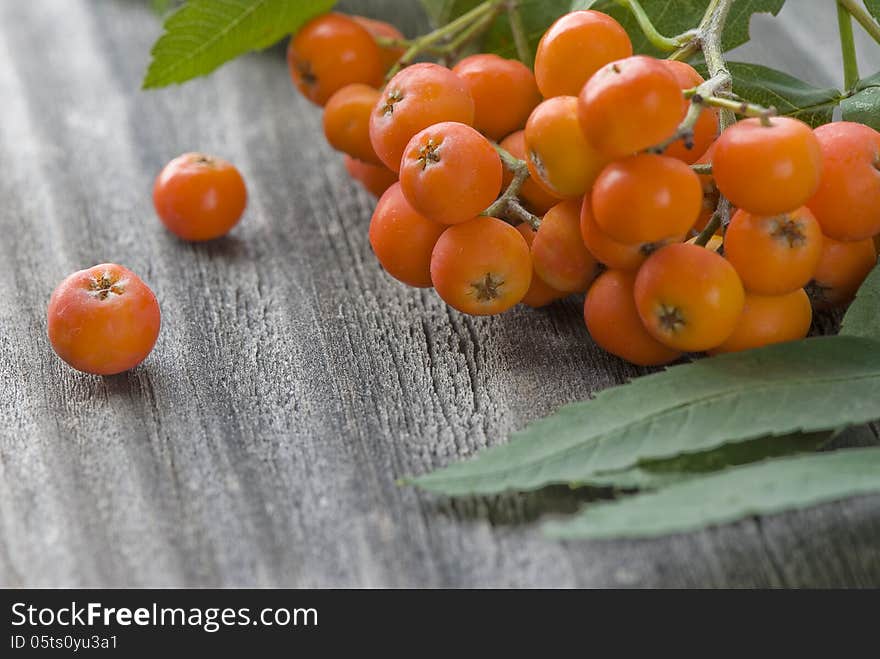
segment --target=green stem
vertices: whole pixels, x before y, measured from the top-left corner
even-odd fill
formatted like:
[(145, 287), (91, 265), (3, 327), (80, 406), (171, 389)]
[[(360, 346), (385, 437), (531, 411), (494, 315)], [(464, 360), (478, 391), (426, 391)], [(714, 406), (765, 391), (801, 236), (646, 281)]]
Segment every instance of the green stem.
[(768, 108), (755, 104), (744, 101), (740, 101), (733, 99), (716, 96), (706, 96), (700, 95), (699, 87), (689, 90), (685, 90), (684, 94), (686, 98), (691, 98), (692, 102), (696, 104), (724, 109), (731, 111), (740, 116), (767, 119), (777, 114), (776, 108), (772, 106)]
[(638, 0), (615, 0), (617, 4), (628, 9), (633, 15), (642, 31), (651, 44), (662, 51), (671, 52), (682, 46), (689, 39), (690, 33), (686, 33), (677, 37), (667, 37), (659, 32)]
[(485, 15), (463, 31), (445, 46), (442, 49), (445, 54), (454, 57), (464, 46), (472, 41), (488, 29), (497, 16), (498, 12), (498, 6), (495, 10)]
[(838, 0), (839, 4), (844, 6), (849, 14), (853, 17), (878, 44), (880, 44), (880, 25), (862, 5), (856, 0)]
[(852, 24), (852, 17), (845, 7), (841, 3), (837, 3), (837, 10), (840, 40), (843, 59), (844, 71), (845, 89), (849, 90), (853, 88), (860, 78)]
[(510, 0), (507, 4), (507, 12), (510, 26), (517, 52), (518, 58), (526, 65), (531, 67), (533, 63), (532, 58), (531, 50), (529, 46), (525, 28), (519, 6), (519, 0)]

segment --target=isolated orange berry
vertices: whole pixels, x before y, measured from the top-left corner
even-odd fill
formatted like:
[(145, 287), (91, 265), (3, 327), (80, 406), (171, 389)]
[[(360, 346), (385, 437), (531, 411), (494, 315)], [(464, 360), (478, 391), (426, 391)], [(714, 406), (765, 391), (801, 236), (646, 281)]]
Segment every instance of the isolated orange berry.
[[(401, 41), (405, 39), (404, 35), (394, 26), (387, 22), (366, 17), (354, 15), (350, 17), (367, 30), (374, 38), (383, 38)], [(406, 49), (401, 46), (380, 46), (381, 58), (384, 72), (390, 70), (404, 54)]]
[(577, 116), (577, 99), (570, 96), (557, 96), (541, 103), (532, 113), (525, 127), (525, 142), (528, 157), (527, 161), (531, 175), (552, 194), (562, 198), (572, 198), (579, 197), (589, 190), (607, 161), (586, 140), (581, 130)]
[(808, 296), (802, 288), (786, 294), (777, 296), (763, 296), (750, 292), (746, 294), (744, 307), (733, 333), (724, 343), (710, 351), (711, 354), (717, 354), (742, 351), (759, 348), (768, 345), (804, 339), (809, 331), (812, 320), (812, 310)]
[(717, 253), (695, 245), (673, 244), (657, 251), (644, 263), (637, 275), (635, 285), (635, 299), (639, 314), (648, 332), (664, 345), (685, 352), (701, 352), (719, 346), (732, 335), (744, 306), (745, 292), (735, 269)]
[(398, 178), (397, 174), (389, 170), (383, 165), (374, 165), (360, 161), (345, 155), (344, 158), (344, 165), (351, 178), (357, 181), (369, 192), (375, 197), (379, 197), (393, 184), (397, 182)]
[(760, 215), (773, 215), (792, 211), (804, 205), (815, 192), (819, 184), (822, 168), (821, 145), (808, 125), (796, 119), (785, 117), (775, 117), (765, 121), (757, 118), (743, 120), (723, 132), (715, 143), (712, 161), (714, 178), (720, 191), (737, 207)]
[[(521, 302), (526, 305), (533, 308), (538, 308), (546, 306), (556, 300), (565, 297), (567, 293), (557, 290), (542, 280), (533, 270), (531, 283), (527, 292)], [(527, 244), (531, 249), (536, 233), (528, 223), (520, 223), (516, 228), (526, 241)]]
[(430, 265), (433, 248), (446, 227), (423, 216), (413, 209), (404, 196), (399, 183), (395, 183), (382, 196), (378, 202), (370, 223), (369, 238), (373, 250), (384, 269), (393, 277), (406, 284), (416, 287), (432, 287)]
[(769, 216), (760, 216), (741, 210), (734, 214), (725, 234), (724, 243), (726, 257), (735, 268), (747, 291), (763, 295), (781, 295), (802, 288), (811, 280), (818, 265), (822, 249), (822, 235), (817, 221), (805, 206), (792, 212)]
[(623, 243), (615, 240), (603, 231), (596, 222), (589, 197), (585, 197), (581, 208), (580, 225), (581, 236), (586, 247), (596, 260), (609, 268), (627, 271), (636, 271), (653, 252), (668, 244), (683, 241), (684, 235), (672, 237), (661, 241), (642, 243)]
[(444, 301), (461, 312), (473, 315), (488, 315), (500, 313), (514, 306), (523, 299), (530, 286), (532, 275), (532, 264), (527, 243), (518, 230), (501, 220), (490, 217), (480, 217), (449, 227), (441, 236), (434, 249), (431, 261), (431, 276), (435, 289)]
[(653, 366), (667, 364), (678, 358), (681, 353), (661, 343), (648, 333), (639, 316), (634, 296), (635, 273), (616, 270), (608, 270), (599, 276), (587, 294), (584, 306), (584, 319), (592, 338), (601, 348), (633, 364), (644, 366)]
[(112, 375), (132, 369), (149, 355), (157, 339), (160, 328), (160, 309), (155, 296), (148, 286), (135, 274), (126, 268), (115, 264), (104, 264), (74, 273), (61, 282), (52, 294), (48, 307), (48, 334), (52, 347), (61, 359), (77, 370), (95, 375)]
[(385, 165), (394, 172), (399, 171), (401, 158), (407, 145), (415, 134), (437, 123), (450, 121), (472, 125), (474, 118), (474, 103), (466, 83), (446, 67), (430, 63), (418, 63), (403, 69), (390, 80), (371, 115), (370, 124), (370, 136), (374, 150)]
[(200, 153), (186, 153), (169, 162), (156, 178), (153, 190), (153, 199), (156, 212), (167, 229), (182, 239), (195, 242), (211, 240), (226, 235), (239, 221), (246, 207), (247, 193), (245, 182), (238, 170), (226, 160)]
[(309, 22), (291, 39), (287, 52), (289, 70), (294, 83), (305, 97), (322, 107), (336, 91), (350, 84), (361, 83), (376, 87), (382, 84), (384, 71), (380, 49), (371, 33), (352, 18), (338, 13), (330, 13), (318, 17)]
[(808, 289), (814, 305), (817, 309), (824, 310), (844, 307), (852, 301), (863, 282), (877, 264), (877, 251), (872, 240), (841, 242), (825, 236), (823, 242), (823, 246), (820, 260)]
[[(715, 108), (704, 108), (694, 126), (691, 149), (683, 140), (678, 140), (665, 149), (664, 155), (679, 159), (689, 164), (695, 163), (707, 150), (717, 137), (719, 132), (719, 111)], [(689, 63), (673, 60), (662, 60), (676, 79), (681, 89), (685, 90), (695, 88), (704, 82), (704, 78)], [(682, 120), (687, 113), (691, 104), (689, 100), (682, 98)]]
[(574, 199), (561, 202), (549, 210), (543, 218), (531, 247), (531, 251), (535, 272), (547, 283), (555, 289), (568, 292), (582, 292), (587, 290), (597, 273), (597, 262), (584, 245), (580, 232), (581, 199)]
[(523, 128), (531, 112), (543, 100), (530, 69), (517, 60), (505, 59), (493, 54), (477, 54), (465, 58), (453, 67), (452, 71), (467, 83), (475, 104), (475, 116), (473, 126), (492, 140), (497, 141), (514, 132)]
[(357, 159), (375, 165), (382, 165), (371, 144), (369, 132), (370, 116), (380, 96), (380, 92), (375, 88), (361, 84), (353, 84), (344, 87), (331, 96), (325, 107), (323, 117), (323, 126), (326, 139), (333, 148)]
[(632, 45), (628, 35), (621, 25), (608, 15), (597, 11), (584, 10), (572, 12), (561, 17), (546, 31), (539, 43), (535, 59), (535, 73), (538, 85), (545, 98), (560, 96), (577, 96), (587, 81), (605, 64), (632, 55)]
[(607, 158), (618, 158), (638, 152), (660, 143), (675, 132), (682, 118), (682, 91), (676, 78), (662, 61), (647, 56), (634, 56), (607, 64), (592, 77), (580, 93), (578, 104), (580, 124), (588, 142)]
[[(562, 199), (552, 194), (547, 190), (531, 176), (522, 184), (519, 195), (520, 199), (528, 209), (538, 215), (542, 215)], [(517, 131), (506, 137), (499, 145), (518, 160), (527, 161), (524, 131)], [(512, 181), (514, 174), (505, 167), (502, 188), (506, 188)]]
[(823, 233), (837, 240), (862, 240), (880, 233), (880, 133), (866, 125), (849, 122), (837, 122), (818, 127), (814, 132), (820, 146), (823, 164), (822, 176), (817, 190), (807, 204), (813, 212), (822, 227)]
[(651, 154), (640, 154), (613, 162), (604, 169), (594, 184), (592, 195), (592, 209), (599, 227), (613, 239), (626, 243), (643, 243), (660, 241), (676, 236), (683, 236), (696, 223), (702, 207), (703, 194), (699, 179), (689, 166), (677, 159)]
[(416, 210), (431, 219), (444, 224), (455, 224), (469, 220), (483, 212), (499, 195), (502, 182), (502, 164), (499, 156), (490, 142), (474, 129), (464, 124), (453, 122), (444, 122), (432, 126), (416, 134), (407, 146), (401, 162), (400, 179), (403, 192), (410, 203)]

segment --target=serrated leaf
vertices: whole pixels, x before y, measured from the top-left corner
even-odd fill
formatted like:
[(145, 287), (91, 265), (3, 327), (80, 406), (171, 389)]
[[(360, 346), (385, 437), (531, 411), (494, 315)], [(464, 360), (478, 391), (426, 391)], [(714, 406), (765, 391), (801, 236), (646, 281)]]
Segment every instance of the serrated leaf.
[[(818, 88), (783, 72), (760, 65), (737, 62), (729, 62), (727, 67), (734, 79), (733, 90), (739, 97), (766, 107), (774, 106), (781, 115), (796, 117), (814, 127), (831, 121), (834, 109), (843, 100), (843, 95), (839, 90), (832, 88)], [(696, 67), (705, 75), (705, 66)]]
[(863, 80), (858, 83), (855, 93), (841, 102), (842, 116), (844, 120), (866, 124), (876, 130), (880, 130), (880, 72), (869, 78)]
[[(709, 4), (709, 0), (643, 0), (641, 4), (659, 32), (668, 37), (674, 37), (698, 26)], [(728, 17), (722, 41), (723, 49), (729, 50), (745, 43), (750, 39), (749, 29), (752, 16), (757, 13), (769, 13), (776, 16), (784, 4), (785, 0), (735, 0)], [(632, 39), (635, 53), (663, 56), (663, 53), (651, 44), (641, 31), (629, 10), (619, 5), (613, 0), (575, 0), (571, 9), (581, 9), (590, 8), (610, 14), (622, 24)]]
[(601, 392), (593, 400), (571, 405), (515, 434), (511, 442), (485, 451), (475, 458), (414, 479), (410, 482), (427, 490), (452, 495), (494, 493), (509, 490), (529, 490), (560, 483), (589, 483), (596, 474), (628, 468), (644, 461), (710, 450), (722, 445), (772, 435), (822, 431), (880, 419), (880, 351), (876, 342), (861, 337), (820, 337), (737, 354), (724, 355), (674, 367)]
[(852, 336), (872, 339), (880, 341), (880, 267), (875, 267), (860, 288), (854, 301), (847, 312), (842, 323), (840, 334), (844, 336)]
[(182, 82), (210, 73), (224, 63), (248, 51), (265, 48), (298, 29), (308, 20), (327, 11), (335, 4), (333, 0), (190, 0), (185, 5), (169, 16), (164, 25), (164, 32), (152, 49), (152, 59), (143, 83), (144, 88), (155, 88)]
[(730, 522), (757, 514), (769, 514), (880, 491), (880, 448), (842, 450), (773, 460), (746, 466), (732, 468), (717, 474), (688, 480), (651, 493), (588, 506), (582, 512), (568, 520), (548, 524), (543, 528), (549, 536), (560, 539), (600, 539), (627, 537), (645, 538), (694, 530), (708, 526)]
[(876, 20), (880, 21), (880, 0), (864, 0), (864, 3), (869, 12)]
[[(568, 12), (570, 0), (522, 0), (519, 5), (520, 12), (531, 57), (535, 54), (539, 42), (544, 33), (558, 18)], [(484, 50), (497, 54), (503, 57), (516, 58), (517, 52), (509, 22), (506, 16), (502, 15), (493, 25), (487, 34), (482, 46)]]

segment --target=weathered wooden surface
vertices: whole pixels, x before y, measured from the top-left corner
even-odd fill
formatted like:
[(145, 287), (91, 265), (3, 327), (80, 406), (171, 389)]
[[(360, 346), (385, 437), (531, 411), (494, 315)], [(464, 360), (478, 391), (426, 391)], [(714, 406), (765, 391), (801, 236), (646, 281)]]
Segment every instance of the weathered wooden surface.
[[(339, 158), (322, 142), (319, 113), (294, 93), (278, 52), (246, 57), (208, 79), (160, 92), (138, 92), (139, 81), (159, 25), (143, 2), (116, 0), (0, 0), (0, 431), (0, 583), (9, 586), (235, 585), (364, 586), (811, 586), (880, 585), (880, 498), (870, 497), (657, 541), (559, 544), (542, 539), (531, 522), (538, 511), (572, 506), (565, 493), (450, 503), (395, 486), (395, 480), (469, 455), (539, 415), (638, 373), (594, 347), (585, 334), (576, 300), (539, 312), (519, 309), (501, 318), (476, 320), (449, 311), (432, 293), (404, 289), (382, 274), (365, 238), (372, 201), (345, 179)], [(163, 333), (152, 357), (131, 374), (103, 379), (77, 374), (54, 357), (45, 338), (45, 304), (55, 283), (74, 270), (107, 260), (122, 262), (141, 274), (158, 294), (163, 310)], [(190, 148), (215, 152), (237, 162), (250, 184), (251, 202), (246, 218), (229, 239), (201, 247), (170, 238), (155, 219), (150, 202), (151, 178), (168, 159)], [(787, 69), (823, 85), (837, 82), (833, 13), (819, 1), (793, 3), (782, 24), (761, 20), (755, 31)], [(865, 70), (880, 68), (878, 53), (866, 49)], [(809, 46), (807, 33), (823, 33), (821, 49)]]

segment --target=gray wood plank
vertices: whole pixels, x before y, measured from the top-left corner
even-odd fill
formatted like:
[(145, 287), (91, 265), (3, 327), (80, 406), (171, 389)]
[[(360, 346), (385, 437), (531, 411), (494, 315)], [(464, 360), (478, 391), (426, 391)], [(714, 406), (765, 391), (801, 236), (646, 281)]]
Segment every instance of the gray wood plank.
[[(160, 27), (143, 2), (119, 0), (0, 0), (0, 364), (0, 583), (9, 586), (287, 585), (310, 586), (782, 586), (877, 585), (880, 581), (880, 500), (877, 496), (651, 542), (553, 543), (536, 534), (534, 520), (541, 511), (570, 509), (578, 502), (567, 491), (451, 502), (395, 486), (395, 479), (469, 456), (542, 414), (643, 372), (601, 352), (588, 340), (575, 299), (538, 312), (520, 308), (500, 318), (473, 320), (447, 309), (432, 293), (403, 288), (384, 276), (371, 254), (366, 235), (372, 200), (347, 181), (340, 161), (320, 137), (320, 114), (292, 90), (279, 50), (245, 57), (206, 79), (155, 93), (137, 91), (149, 49)], [(111, 259), (138, 271), (158, 294), (163, 312), (163, 334), (148, 362), (129, 374), (101, 379), (74, 373), (52, 355), (45, 338), (45, 304), (54, 285), (71, 271)], [(170, 237), (155, 219), (150, 200), (151, 179), (168, 159), (190, 148), (215, 152), (236, 162), (250, 184), (251, 202), (245, 219), (229, 238), (207, 245), (187, 245)], [(765, 46), (826, 84), (837, 79), (803, 40), (780, 41)], [(765, 29), (799, 35), (805, 20), (797, 8)], [(419, 20), (412, 3), (402, 3), (411, 20)]]

